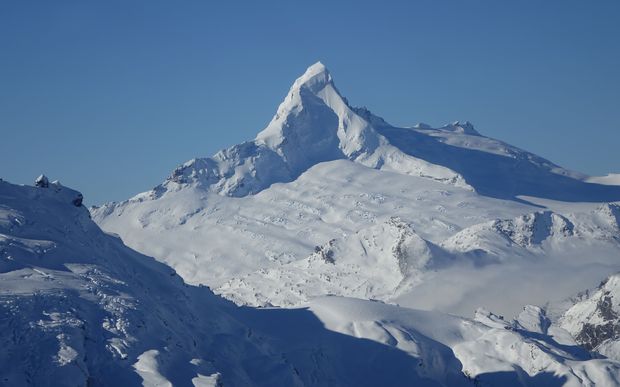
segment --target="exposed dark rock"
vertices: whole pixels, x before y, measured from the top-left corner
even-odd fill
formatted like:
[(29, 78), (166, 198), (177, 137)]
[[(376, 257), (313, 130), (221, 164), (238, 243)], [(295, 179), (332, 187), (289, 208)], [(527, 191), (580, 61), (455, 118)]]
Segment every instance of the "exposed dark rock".
[(601, 298), (597, 304), (597, 310), (601, 317), (604, 319), (605, 323), (596, 325), (588, 323), (585, 323), (576, 338), (576, 340), (588, 350), (593, 350), (607, 340), (615, 340), (620, 339), (620, 316), (613, 310), (612, 299), (610, 296), (606, 295)]
[(83, 199), (83, 195), (80, 193), (79, 192), (77, 196), (74, 200), (73, 198), (72, 204), (78, 207), (82, 206)]
[(334, 256), (334, 252), (332, 248), (337, 240), (333, 239), (326, 244), (322, 246), (315, 246), (314, 253), (315, 256), (328, 263), (334, 264), (335, 262)]
[(34, 183), (36, 187), (43, 188), (48, 188), (49, 186), (49, 182), (48, 178), (44, 175), (42, 174), (36, 179)]

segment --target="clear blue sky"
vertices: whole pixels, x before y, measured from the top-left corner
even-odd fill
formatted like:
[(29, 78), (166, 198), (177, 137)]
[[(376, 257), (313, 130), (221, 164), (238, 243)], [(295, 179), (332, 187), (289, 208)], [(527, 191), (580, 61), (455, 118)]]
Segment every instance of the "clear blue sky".
[(620, 1), (504, 1), (488, 0), (368, 1), (119, 1), (7, 0), (0, 2), (0, 177), (18, 183), (30, 183), (41, 172), (83, 191), (89, 204), (125, 199), (160, 183), (178, 164), (197, 156), (208, 156), (220, 149), (254, 137), (269, 121), (293, 80), (318, 59), (329, 67), (341, 92), (355, 105), (364, 105), (393, 124), (410, 125), (422, 121), (436, 126), (455, 120), (471, 120), (480, 132), (537, 153), (565, 167), (596, 175), (620, 170)]

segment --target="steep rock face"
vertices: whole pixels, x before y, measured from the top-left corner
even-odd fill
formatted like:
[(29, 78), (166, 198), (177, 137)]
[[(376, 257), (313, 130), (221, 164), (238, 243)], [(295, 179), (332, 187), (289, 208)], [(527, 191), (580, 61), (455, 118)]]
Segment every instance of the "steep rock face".
[(597, 352), (614, 359), (620, 360), (620, 274), (615, 274), (608, 278), (590, 297), (578, 302), (564, 313), (560, 320), (560, 325), (574, 336), (576, 341), (583, 345), (586, 349)]
[(574, 226), (569, 220), (562, 216), (548, 211), (525, 215), (509, 221), (498, 221), (494, 222), (494, 229), (514, 243), (522, 247), (528, 247), (541, 244), (544, 241), (551, 237), (558, 238), (565, 238), (573, 235)]
[(153, 198), (157, 198), (162, 194), (170, 191), (174, 192), (189, 186), (219, 193), (229, 196), (239, 197), (256, 193), (269, 186), (275, 181), (292, 181), (292, 175), (283, 159), (274, 151), (263, 146), (259, 146), (252, 142), (247, 142), (219, 152), (212, 158), (194, 159), (189, 161), (176, 169), (164, 183), (153, 190)]
[(442, 127), (442, 129), (452, 131), (458, 133), (469, 135), (475, 135), (479, 136), (481, 134), (475, 130), (474, 126), (471, 122), (467, 121), (464, 122), (456, 121), (451, 124)]

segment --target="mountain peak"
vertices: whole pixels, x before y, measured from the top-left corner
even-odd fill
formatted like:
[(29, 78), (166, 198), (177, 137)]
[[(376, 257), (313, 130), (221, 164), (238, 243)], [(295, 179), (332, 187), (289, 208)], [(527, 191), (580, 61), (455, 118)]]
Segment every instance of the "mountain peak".
[(297, 79), (293, 85), (292, 89), (298, 89), (303, 87), (309, 89), (313, 92), (318, 92), (324, 87), (332, 82), (332, 78), (328, 70), (322, 62), (319, 61), (308, 67), (304, 74)]
[(314, 74), (328, 72), (327, 68), (326, 67), (321, 61), (317, 61), (317, 62), (308, 67), (307, 71), (306, 69), (306, 74), (310, 73)]
[(155, 198), (188, 185), (194, 185), (223, 195), (239, 197), (257, 193), (277, 182), (290, 182), (315, 165), (343, 158), (369, 167), (422, 177), (471, 190), (475, 190), (482, 195), (505, 199), (518, 195), (579, 200), (587, 196), (588, 201), (616, 201), (620, 196), (620, 187), (584, 183), (573, 174), (544, 159), (496, 140), (481, 136), (469, 121), (457, 121), (436, 129), (422, 124), (413, 128), (401, 128), (391, 125), (365, 108), (351, 106), (338, 90), (324, 63), (318, 62), (309, 67), (295, 81), (270, 122), (253, 140), (226, 149), (209, 158), (201, 159), (178, 168), (163, 184), (151, 192)]

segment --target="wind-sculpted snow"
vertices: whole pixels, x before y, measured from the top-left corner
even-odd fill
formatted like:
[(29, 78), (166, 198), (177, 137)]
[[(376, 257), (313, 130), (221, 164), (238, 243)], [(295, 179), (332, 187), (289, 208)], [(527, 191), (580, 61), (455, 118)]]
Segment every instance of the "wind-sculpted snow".
[[(0, 383), (9, 386), (181, 386), (255, 386), (396, 386), (406, 384), (421, 386), (530, 385), (618, 385), (619, 362), (592, 359), (559, 328), (541, 330), (532, 317), (519, 325), (466, 319), (435, 312), (418, 311), (369, 301), (332, 297), (315, 299), (302, 309), (239, 308), (215, 296), (208, 288), (185, 285), (172, 269), (124, 246), (118, 238), (104, 233), (89, 219), (88, 211), (72, 202), (77, 192), (63, 187), (33, 188), (0, 182), (0, 344)], [(397, 246), (420, 248), (411, 228), (396, 218), (388, 221)], [(326, 264), (332, 264), (326, 249), (315, 253)]]

